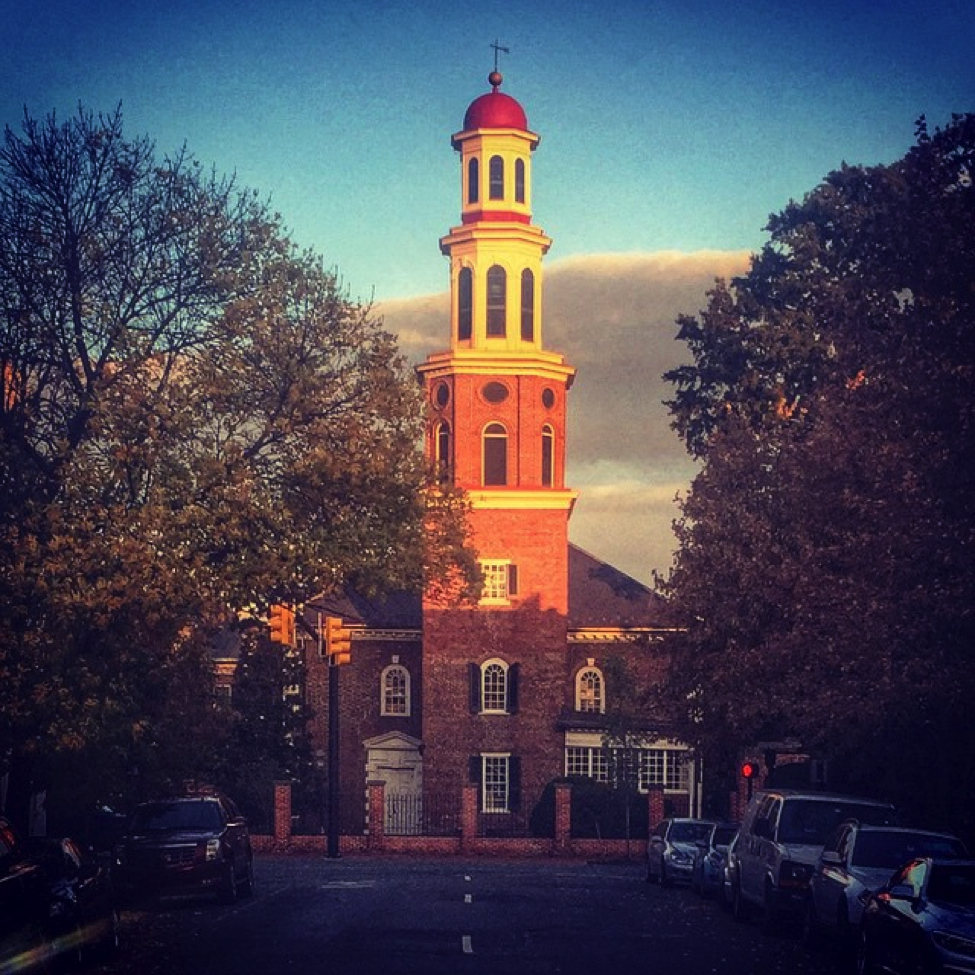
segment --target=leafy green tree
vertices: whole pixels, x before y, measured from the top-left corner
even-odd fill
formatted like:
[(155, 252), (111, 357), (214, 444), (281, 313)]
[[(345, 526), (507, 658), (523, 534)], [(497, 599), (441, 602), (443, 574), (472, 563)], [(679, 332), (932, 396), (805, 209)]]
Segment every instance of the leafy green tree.
[(972, 498), (975, 330), (975, 115), (963, 115), (932, 134), (921, 120), (916, 146), (890, 166), (840, 168), (804, 199), (770, 218), (770, 240), (741, 279), (717, 283), (702, 314), (678, 320), (694, 361), (667, 374), (676, 391), (670, 405), (674, 426), (701, 465), (676, 525), (680, 549), (664, 588), (681, 612), (686, 629), (672, 641), (673, 663), (664, 700), (678, 701), (685, 734), (716, 756), (732, 741), (741, 746), (797, 734), (806, 746), (827, 752), (839, 783), (892, 797), (920, 816), (975, 833), (975, 739), (965, 703), (975, 696), (975, 572)]
[[(168, 698), (166, 661), (201, 644), (241, 606), (265, 607), (273, 599), (301, 600), (354, 579), (361, 585), (418, 585), (421, 578), (449, 578), (462, 596), (477, 573), (464, 543), (463, 507), (457, 498), (432, 493), (420, 450), (422, 399), (411, 370), (370, 308), (348, 299), (336, 274), (291, 241), (277, 216), (254, 193), (205, 170), (184, 150), (160, 159), (148, 139), (123, 139), (121, 111), (98, 117), (82, 109), (65, 121), (24, 119), (20, 135), (7, 128), (0, 152), (0, 378), (0, 758), (62, 750), (77, 751), (104, 740), (133, 749), (158, 702)], [(183, 706), (209, 708), (205, 693)], [(204, 718), (182, 715), (183, 726)]]

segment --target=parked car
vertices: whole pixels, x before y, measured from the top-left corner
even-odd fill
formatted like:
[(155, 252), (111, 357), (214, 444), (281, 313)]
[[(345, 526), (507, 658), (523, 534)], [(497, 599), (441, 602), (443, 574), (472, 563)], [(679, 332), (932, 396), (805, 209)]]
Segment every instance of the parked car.
[(804, 937), (807, 942), (814, 942), (820, 933), (826, 933), (847, 943), (858, 930), (862, 909), (861, 893), (881, 887), (902, 864), (917, 857), (964, 858), (968, 853), (962, 840), (948, 834), (894, 827), (861, 825), (858, 821), (847, 821), (840, 825), (828, 839), (811, 876), (804, 923)]
[(691, 888), (701, 896), (706, 897), (722, 894), (725, 863), (728, 847), (738, 829), (738, 824), (716, 823), (709, 829), (706, 838), (697, 842), (693, 854), (691, 873)]
[(100, 860), (71, 838), (45, 840), (42, 858), (49, 885), (49, 911), (48, 934), (55, 955), (85, 962), (97, 952), (109, 952), (118, 947), (119, 919), (108, 863)]
[(115, 948), (118, 941), (118, 918), (107, 868), (72, 839), (22, 839), (7, 818), (0, 818), (0, 972), (49, 971), (59, 956), (84, 961), (97, 950)]
[(215, 895), (225, 903), (234, 903), (240, 892), (251, 893), (253, 888), (253, 858), (247, 822), (232, 801), (222, 796), (197, 795), (147, 802), (137, 806), (130, 819), (125, 834), (113, 853), (113, 877), (120, 895), (128, 899), (137, 897)]
[(857, 963), (859, 975), (873, 975), (881, 972), (896, 975), (936, 972), (975, 973), (975, 860), (947, 860), (925, 857), (912, 860), (897, 871), (890, 880), (876, 891), (864, 893)]
[(888, 803), (863, 798), (793, 790), (761, 790), (754, 795), (747, 808), (733, 849), (728, 853), (733, 913), (738, 920), (744, 919), (753, 907), (759, 909), (767, 926), (785, 917), (801, 917), (806, 909), (808, 883), (829, 834), (844, 820), (855, 819), (865, 824), (894, 825), (896, 817), (894, 807)]
[(658, 881), (663, 885), (675, 881), (690, 882), (694, 853), (697, 841), (705, 839), (715, 823), (710, 821), (688, 818), (669, 818), (664, 820), (653, 829), (648, 839), (647, 858), (647, 882)]

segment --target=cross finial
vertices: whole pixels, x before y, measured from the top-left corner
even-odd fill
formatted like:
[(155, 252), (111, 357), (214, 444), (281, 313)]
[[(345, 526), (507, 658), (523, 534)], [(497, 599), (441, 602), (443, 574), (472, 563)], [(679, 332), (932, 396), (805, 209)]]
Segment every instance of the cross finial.
[(495, 42), (489, 46), (494, 49), (494, 71), (497, 72), (499, 65), (499, 53), (510, 54), (510, 50), (508, 47), (500, 45), (498, 39), (496, 38)]

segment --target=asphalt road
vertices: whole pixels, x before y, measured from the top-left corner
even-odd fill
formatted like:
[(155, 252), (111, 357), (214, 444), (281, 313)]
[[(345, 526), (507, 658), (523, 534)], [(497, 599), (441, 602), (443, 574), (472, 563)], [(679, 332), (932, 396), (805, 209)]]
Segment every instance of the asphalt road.
[(539, 860), (372, 858), (262, 857), (257, 860), (255, 895), (229, 907), (202, 901), (168, 902), (123, 914), (123, 945), (114, 957), (88, 969), (101, 975), (241, 975), (325, 973), (343, 975), (586, 975), (638, 972), (659, 975), (822, 975), (840, 970), (829, 953), (809, 954), (789, 928), (768, 935), (753, 924), (738, 924), (713, 901), (703, 901), (688, 890), (647, 885), (640, 864)]

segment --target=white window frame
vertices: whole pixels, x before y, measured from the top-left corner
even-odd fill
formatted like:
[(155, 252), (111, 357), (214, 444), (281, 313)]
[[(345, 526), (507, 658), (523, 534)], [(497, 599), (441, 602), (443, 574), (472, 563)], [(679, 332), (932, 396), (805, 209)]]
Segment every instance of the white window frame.
[[(381, 716), (404, 717), (411, 717), (411, 681), (410, 674), (407, 668), (401, 664), (394, 663), (384, 668), (380, 678), (381, 710)], [(396, 675), (402, 675), (402, 693), (393, 693), (395, 689), (389, 687), (388, 681)], [(395, 695), (396, 699), (402, 698), (403, 710), (396, 710), (390, 707)]]
[(512, 563), (510, 559), (481, 559), (480, 566), (483, 578), (483, 586), (480, 601), (481, 605), (508, 605), (511, 601), (511, 595), (509, 591), (510, 572)]
[[(509, 674), (509, 665), (504, 661), (498, 658), (492, 658), (481, 664), (480, 672), (481, 688), (481, 713), (492, 714), (508, 714)], [(497, 682), (492, 682), (489, 688), (489, 674), (498, 674)]]
[(510, 753), (481, 753), (481, 812), (486, 813), (510, 813)]
[[(576, 711), (586, 713), (605, 713), (605, 681), (602, 671), (593, 665), (588, 665), (579, 671), (576, 678)], [(587, 680), (587, 675), (594, 675), (595, 680)]]

